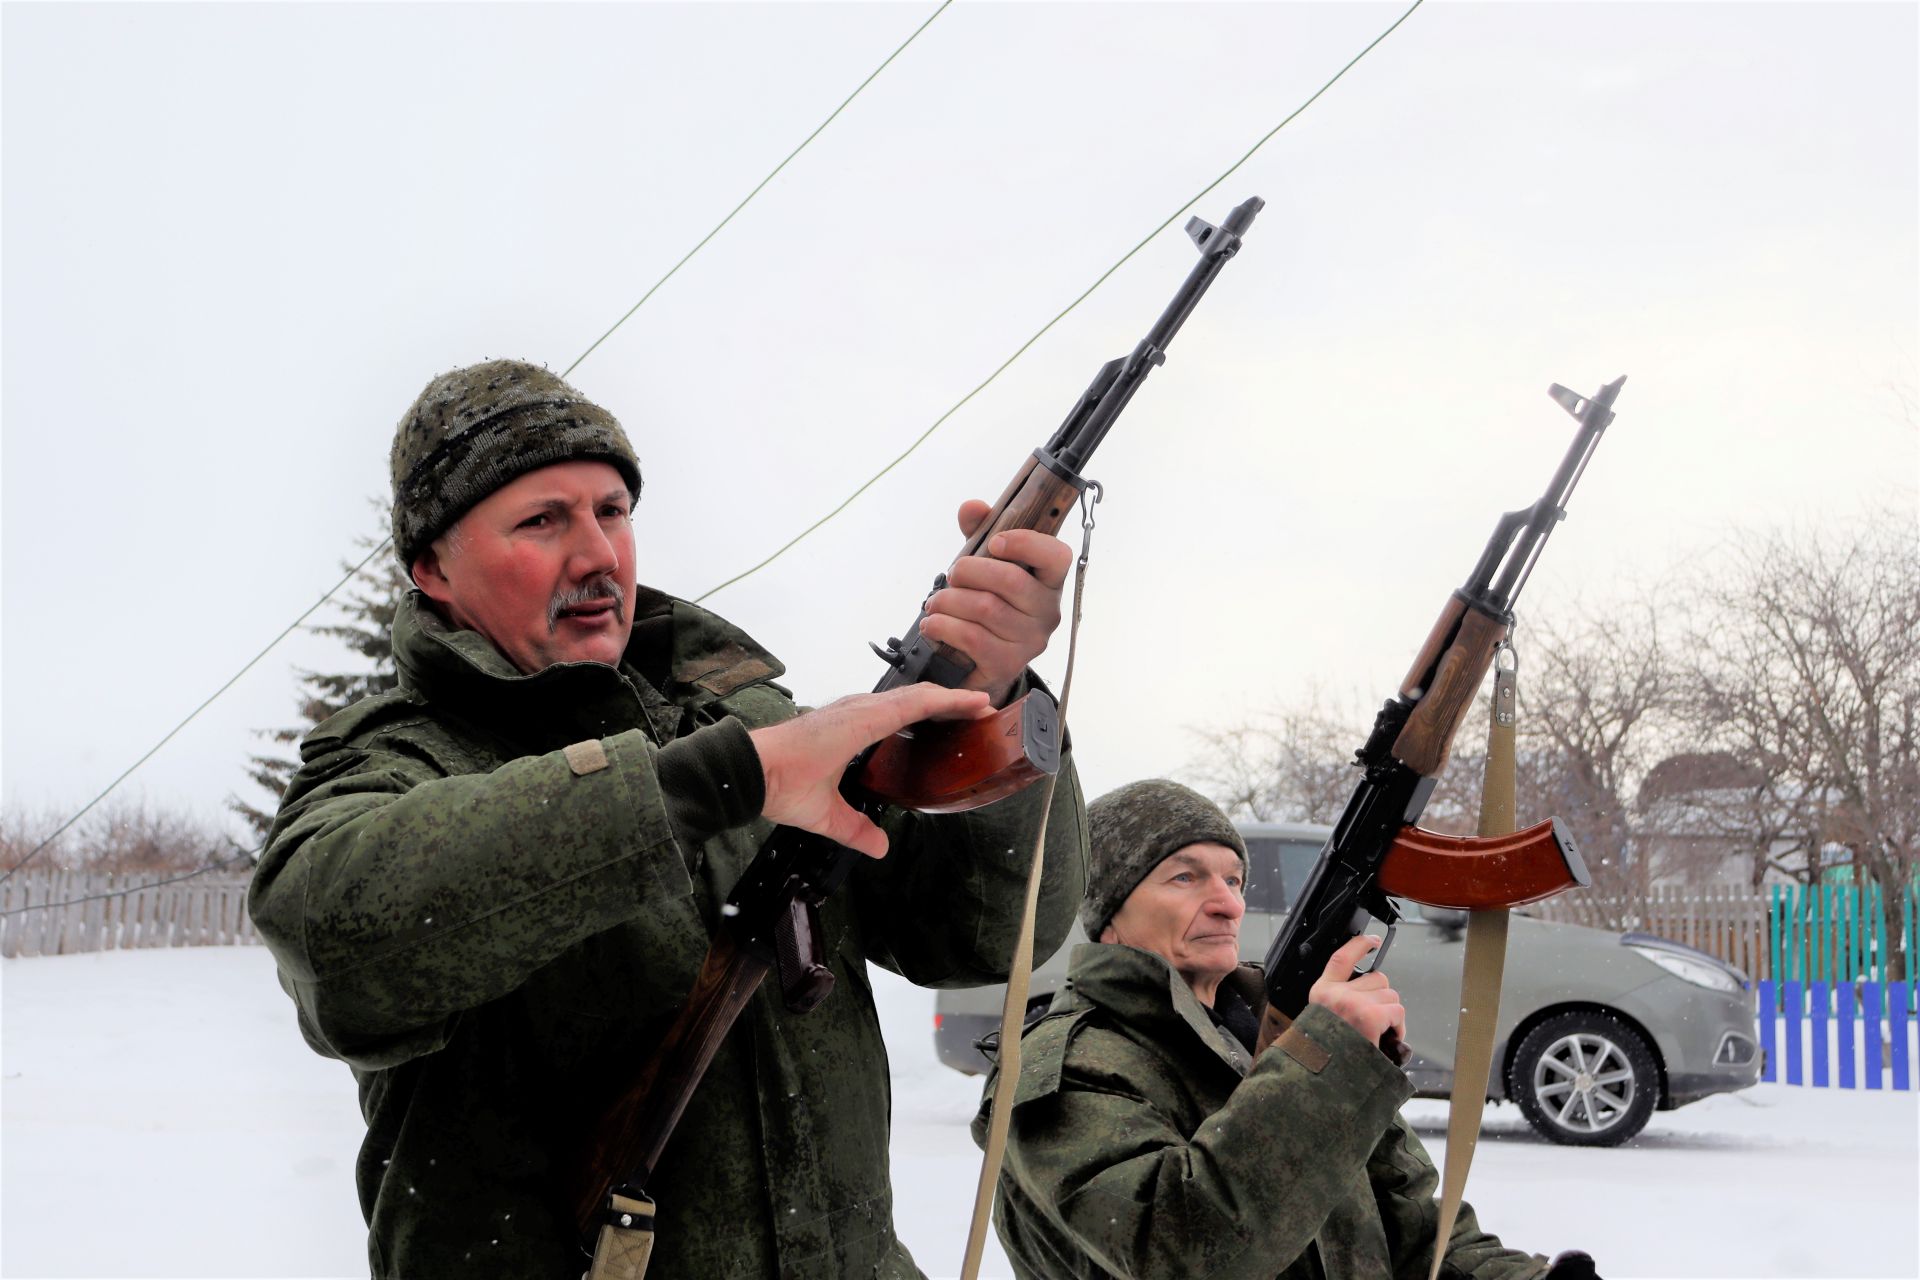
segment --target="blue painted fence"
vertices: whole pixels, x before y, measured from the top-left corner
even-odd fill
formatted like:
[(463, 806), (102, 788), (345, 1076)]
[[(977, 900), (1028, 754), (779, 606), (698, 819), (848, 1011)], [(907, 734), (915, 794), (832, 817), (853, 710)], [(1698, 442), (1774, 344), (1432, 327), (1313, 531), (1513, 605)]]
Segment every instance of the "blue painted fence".
[[(1878, 884), (1773, 885), (1769, 901), (1770, 979), (1757, 984), (1759, 1033), (1766, 1060), (1762, 1080), (1820, 1087), (1909, 1090), (1915, 1088), (1913, 1036), (1920, 985), (1915, 981), (1913, 958), (1920, 955), (1920, 889), (1910, 887), (1890, 903)], [(1905, 964), (1895, 964), (1895, 951), (1904, 952)]]

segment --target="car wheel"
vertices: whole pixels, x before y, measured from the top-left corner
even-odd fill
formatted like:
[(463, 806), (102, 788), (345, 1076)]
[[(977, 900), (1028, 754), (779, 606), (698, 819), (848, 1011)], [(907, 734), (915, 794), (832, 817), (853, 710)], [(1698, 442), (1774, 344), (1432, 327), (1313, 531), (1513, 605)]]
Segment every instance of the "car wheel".
[(1512, 1063), (1509, 1091), (1534, 1129), (1551, 1142), (1574, 1145), (1613, 1146), (1629, 1140), (1645, 1127), (1658, 1100), (1659, 1082), (1653, 1056), (1642, 1035), (1618, 1017), (1604, 1012), (1567, 1012), (1550, 1017), (1533, 1028), (1521, 1042)]

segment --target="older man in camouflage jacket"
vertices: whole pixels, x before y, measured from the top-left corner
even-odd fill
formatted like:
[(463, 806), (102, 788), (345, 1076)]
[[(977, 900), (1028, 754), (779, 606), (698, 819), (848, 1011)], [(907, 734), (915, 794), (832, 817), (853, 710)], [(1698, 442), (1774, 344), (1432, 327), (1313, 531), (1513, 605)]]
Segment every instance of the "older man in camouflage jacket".
[(1058, 946), (1081, 891), (1085, 864), (1078, 784), (1068, 772), (1047, 815), (1035, 789), (970, 814), (933, 819), (892, 811), (876, 827), (839, 799), (837, 777), (861, 747), (927, 715), (972, 716), (1016, 693), (1054, 626), (1070, 552), (1054, 538), (1011, 533), (932, 598), (922, 631), (977, 661), (973, 691), (917, 686), (796, 715), (777, 660), (720, 617), (636, 584), (630, 512), (641, 488), (637, 460), (617, 421), (542, 367), (499, 360), (434, 379), (399, 424), (392, 452), (394, 545), (416, 584), (392, 625), (400, 688), (351, 707), (310, 732), (255, 879), (250, 903), (311, 1046), (353, 1068), (368, 1129), (356, 1172), (376, 1277), (579, 1277), (585, 1265), (562, 1193), (597, 1107), (634, 1072), (691, 986), (726, 893), (776, 822), (817, 831), (874, 856), (821, 911), (837, 991), (818, 1011), (794, 1018), (763, 988), (724, 1042), (655, 1173), (661, 1213), (653, 1274), (678, 1277), (917, 1276), (891, 1222), (887, 1066), (865, 968), (870, 960), (932, 987), (999, 980), (1017, 927), (1024, 869), (1012, 855), (1046, 821), (1049, 851), (1039, 946)]
[[(1357, 938), (1335, 956), (1299, 1019), (1257, 1061), (1251, 1056), (1265, 997), (1259, 967), (1238, 962), (1246, 855), (1243, 839), (1215, 805), (1178, 783), (1155, 779), (1125, 786), (1088, 806), (1092, 864), (1081, 920), (1092, 942), (1075, 948), (1067, 981), (1045, 1017), (1027, 1031), (995, 1209), (1000, 1237), (1022, 1280), (1173, 1280), (1182, 1276), (1218, 1280), (1425, 1280), (1437, 1234), (1436, 1172), (1416, 1135), (1397, 1114), (1412, 1085), (1376, 1044), (1389, 1027), (1404, 1035), (1405, 1012), (1384, 974), (1351, 975), (1377, 939)], [(1567, 1254), (1556, 1260), (1505, 1249), (1464, 1206), (1446, 1244), (1441, 1276), (1479, 1280), (1594, 1280), (1586, 1254)], [(991, 1078), (973, 1133), (984, 1146), (994, 1087)]]

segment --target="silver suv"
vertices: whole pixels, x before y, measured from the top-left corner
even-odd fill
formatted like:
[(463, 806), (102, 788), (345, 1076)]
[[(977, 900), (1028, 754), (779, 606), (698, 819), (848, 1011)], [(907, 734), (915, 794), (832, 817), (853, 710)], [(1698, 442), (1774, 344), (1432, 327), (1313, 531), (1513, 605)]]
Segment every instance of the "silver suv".
[[(1610, 1147), (1629, 1140), (1645, 1126), (1652, 1113), (1757, 1083), (1762, 1063), (1756, 1037), (1756, 997), (1745, 975), (1704, 952), (1647, 934), (1622, 934), (1528, 918), (1523, 909), (1512, 918), (1488, 1096), (1518, 1103), (1531, 1127), (1553, 1142)], [(1383, 967), (1408, 1009), (1408, 1042), (1416, 1053), (1408, 1069), (1418, 1097), (1446, 1097), (1450, 1092), (1467, 914), (1403, 903), (1404, 914)], [(1240, 932), (1242, 958), (1260, 962), (1331, 832), (1328, 827), (1304, 824), (1240, 823), (1249, 851), (1247, 909)], [(989, 1064), (977, 1041), (997, 1028), (1005, 988), (998, 986), (938, 993), (934, 1037), (941, 1062), (967, 1074), (982, 1074)], [(1038, 1016), (1064, 978), (1071, 948), (1087, 939), (1076, 923), (1065, 945), (1035, 971), (1027, 1016)]]

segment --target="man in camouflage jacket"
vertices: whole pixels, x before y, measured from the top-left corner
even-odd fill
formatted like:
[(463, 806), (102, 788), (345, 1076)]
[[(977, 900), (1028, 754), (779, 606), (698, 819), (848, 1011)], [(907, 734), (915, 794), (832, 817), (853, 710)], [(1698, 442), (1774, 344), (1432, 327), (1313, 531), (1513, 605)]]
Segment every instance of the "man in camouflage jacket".
[[(1002, 687), (983, 693), (919, 687), (849, 699), (798, 717), (775, 658), (714, 614), (633, 584), (631, 512), (639, 471), (619, 424), (543, 368), (502, 360), (436, 378), (401, 422), (394, 449), (395, 545), (417, 582), (392, 626), (400, 688), (347, 709), (310, 732), (253, 885), (250, 905), (313, 1048), (352, 1067), (368, 1129), (356, 1174), (376, 1277), (579, 1277), (586, 1266), (563, 1196), (598, 1106), (630, 1079), (691, 987), (726, 893), (777, 821), (820, 831), (872, 855), (820, 913), (837, 989), (817, 1011), (791, 1017), (766, 983), (723, 1043), (654, 1175), (660, 1227), (651, 1274), (664, 1277), (917, 1277), (891, 1221), (886, 1061), (865, 966), (871, 960), (930, 987), (997, 982), (1011, 953), (1031, 839), (1042, 818), (1038, 787), (971, 814), (936, 818), (891, 811), (876, 829), (838, 799), (836, 777), (861, 746), (929, 714), (970, 715), (1019, 689), (1023, 667), (1055, 622), (1068, 549), (1016, 541), (1003, 563), (1038, 588), (969, 578), (922, 625), (978, 658)], [(1047, 818), (1049, 869), (1041, 906), (1040, 949), (1058, 947), (1083, 886), (1085, 849), (1077, 781), (1067, 772)], [(998, 627), (1018, 641), (973, 643), (964, 625), (986, 598), (1030, 616)]]
[[(1265, 1001), (1260, 970), (1237, 961), (1246, 849), (1238, 832), (1211, 802), (1177, 783), (1157, 780), (1126, 785), (1088, 806), (1092, 862), (1082, 921), (1092, 942), (1074, 948), (1068, 979), (1043, 1019), (1026, 1031), (995, 1215), (1000, 1237), (1019, 1277), (1057, 1280), (1209, 1278), (1213, 1280), (1425, 1280), (1437, 1231), (1436, 1171), (1417, 1137), (1397, 1113), (1412, 1085), (1376, 1044), (1388, 1026), (1404, 1034), (1404, 1011), (1383, 974), (1350, 977), (1376, 939), (1357, 938), (1337, 955), (1299, 1019), (1256, 1061), (1250, 1052)], [(1463, 1205), (1445, 1249), (1442, 1277), (1487, 1280), (1594, 1275), (1584, 1253), (1555, 1261), (1507, 1249)], [(984, 1146), (995, 1080), (990, 1078), (973, 1135)]]

